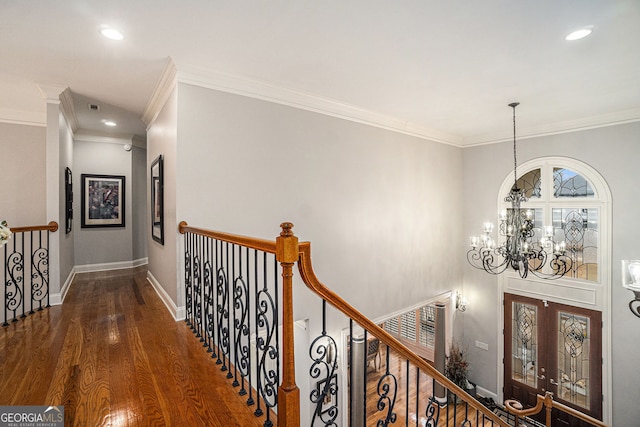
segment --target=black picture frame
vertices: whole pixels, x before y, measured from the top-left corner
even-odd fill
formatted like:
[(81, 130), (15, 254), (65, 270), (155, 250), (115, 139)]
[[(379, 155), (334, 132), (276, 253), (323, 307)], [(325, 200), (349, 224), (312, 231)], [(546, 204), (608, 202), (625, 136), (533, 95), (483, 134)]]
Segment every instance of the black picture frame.
[(81, 174), (81, 202), (82, 206), (81, 213), (81, 228), (87, 228), (118, 227), (125, 227), (125, 176), (113, 175)]
[(150, 168), (151, 184), (151, 204), (150, 208), (151, 216), (151, 233), (153, 240), (163, 245), (164, 243), (164, 204), (163, 189), (164, 185), (163, 168), (163, 155), (159, 155), (152, 163)]
[(72, 231), (73, 223), (73, 193), (72, 176), (72, 172), (68, 166), (65, 169), (65, 233), (68, 234)]

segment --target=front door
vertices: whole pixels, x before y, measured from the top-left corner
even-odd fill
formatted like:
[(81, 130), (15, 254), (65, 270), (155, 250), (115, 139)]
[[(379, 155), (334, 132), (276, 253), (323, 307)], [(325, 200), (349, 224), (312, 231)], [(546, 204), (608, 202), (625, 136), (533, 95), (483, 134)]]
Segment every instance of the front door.
[[(526, 406), (535, 406), (537, 394), (543, 395), (547, 390), (553, 392), (555, 400), (598, 419), (602, 420), (602, 399), (601, 312), (504, 293), (504, 347), (505, 351), (504, 368), (504, 399), (517, 399)], [(579, 426), (584, 425), (577, 419), (555, 410), (552, 414), (554, 426)], [(544, 422), (544, 409), (539, 420)]]

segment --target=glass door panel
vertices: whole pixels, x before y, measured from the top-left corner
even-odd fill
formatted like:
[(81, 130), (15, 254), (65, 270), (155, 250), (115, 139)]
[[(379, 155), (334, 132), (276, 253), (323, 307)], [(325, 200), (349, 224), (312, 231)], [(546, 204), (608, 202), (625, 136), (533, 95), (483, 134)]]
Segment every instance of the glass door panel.
[(536, 368), (538, 365), (537, 357), (538, 343), (537, 325), (538, 311), (536, 306), (517, 302), (512, 302), (512, 332), (513, 330), (511, 352), (512, 362), (512, 379), (520, 382), (534, 388), (538, 387), (537, 381)]
[(558, 386), (557, 394), (559, 398), (588, 410), (589, 409), (590, 353), (589, 318), (569, 313), (558, 312), (558, 364), (557, 368)]

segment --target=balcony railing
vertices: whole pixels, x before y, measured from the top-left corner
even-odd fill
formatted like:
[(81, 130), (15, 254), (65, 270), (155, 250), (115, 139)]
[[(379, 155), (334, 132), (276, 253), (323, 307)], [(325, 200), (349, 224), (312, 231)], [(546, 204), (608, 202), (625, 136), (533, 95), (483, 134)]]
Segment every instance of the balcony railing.
[(21, 318), (50, 306), (49, 273), (49, 241), (50, 233), (57, 231), (58, 225), (55, 221), (45, 225), (37, 226), (11, 227), (13, 236), (0, 250), (4, 264), (3, 275), (4, 291), (1, 297), (3, 302), (2, 319), (2, 326), (8, 326), (10, 322), (16, 322)]
[[(319, 281), (312, 269), (310, 242), (299, 243), (290, 223), (281, 224), (282, 231), (275, 241), (251, 238), (192, 227), (183, 222), (178, 229), (184, 236), (184, 282), (186, 320), (211, 356), (218, 363), (240, 395), (244, 396), (256, 415), (264, 418), (264, 426), (300, 426), (301, 404), (309, 406), (310, 426), (363, 425), (445, 425), (449, 426), (480, 425), (508, 426), (505, 422), (429, 364)], [(294, 343), (293, 288), (293, 268), (296, 263), (305, 286), (318, 297), (317, 307), (307, 307), (311, 331), (319, 331), (317, 336), (309, 338), (310, 348), (296, 352)], [(307, 377), (297, 379), (309, 385), (309, 395), (301, 397), (295, 374), (296, 361), (310, 368)], [(346, 342), (328, 331), (344, 324), (349, 330)], [(376, 342), (378, 354), (373, 358), (367, 357), (371, 340)]]

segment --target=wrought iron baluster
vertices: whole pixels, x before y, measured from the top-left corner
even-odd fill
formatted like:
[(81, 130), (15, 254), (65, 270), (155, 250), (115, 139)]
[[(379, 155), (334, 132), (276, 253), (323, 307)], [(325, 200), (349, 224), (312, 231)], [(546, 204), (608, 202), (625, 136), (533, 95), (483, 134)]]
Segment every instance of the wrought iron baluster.
[[(397, 379), (390, 371), (389, 366), (389, 357), (390, 350), (387, 345), (385, 374), (379, 379), (377, 386), (378, 401), (376, 407), (378, 411), (387, 411), (384, 415), (384, 419), (379, 419), (376, 426), (385, 427), (396, 422), (397, 415), (394, 411), (397, 395), (398, 386)], [(408, 379), (409, 360), (406, 360), (407, 377)], [(367, 333), (365, 330), (365, 342), (366, 344)]]
[(220, 265), (217, 271), (217, 289), (218, 303), (217, 307), (218, 319), (218, 330), (219, 340), (218, 347), (222, 357), (218, 357), (217, 363), (223, 365), (220, 370), (227, 371), (226, 361), (229, 354), (229, 329), (228, 320), (229, 316), (228, 309), (228, 281), (227, 277), (228, 267), (228, 243), (220, 242)]
[(248, 315), (250, 297), (248, 280), (249, 276), (247, 263), (245, 274), (243, 274), (243, 266), (242, 247), (239, 247), (238, 262), (239, 273), (235, 279), (234, 294), (234, 317), (236, 337), (235, 360), (235, 365), (240, 377), (240, 382), (236, 374), (235, 386), (243, 385), (238, 393), (243, 396), (247, 394), (245, 387), (245, 377), (249, 376), (250, 364), (250, 331)]
[(40, 230), (38, 233), (38, 247), (34, 249), (33, 237), (31, 240), (32, 253), (31, 260), (31, 302), (30, 300), (31, 307), (30, 314), (34, 314), (34, 303), (38, 302), (38, 311), (43, 310), (43, 301), (46, 297), (46, 307), (50, 307), (49, 300), (50, 293), (49, 290), (49, 258), (48, 245), (49, 241), (47, 232), (46, 247), (43, 247), (42, 236), (44, 231)]
[(315, 426), (317, 421), (321, 423), (325, 426), (337, 426), (336, 421), (339, 414), (339, 410), (336, 401), (338, 392), (337, 373), (337, 356), (336, 351), (337, 347), (333, 338), (327, 334), (326, 327), (326, 300), (322, 301), (322, 330), (321, 335), (315, 338), (310, 347), (309, 352), (312, 363), (309, 373), (312, 379), (316, 380), (317, 388), (312, 390), (310, 394), (310, 400), (315, 407), (311, 422), (311, 426)]
[(186, 311), (185, 316), (185, 322), (191, 326), (191, 319), (192, 313), (191, 309), (192, 279), (192, 268), (191, 257), (192, 253), (191, 246), (192, 234), (188, 232), (184, 234), (185, 258), (184, 256), (185, 268), (185, 307)]
[[(11, 253), (5, 257), (6, 261), (6, 271), (9, 277), (5, 282), (5, 321), (2, 326), (7, 326), (9, 318), (8, 313), (13, 311), (12, 322), (17, 322), (17, 312), (23, 303), (24, 297), (24, 257), (17, 247), (18, 238), (14, 238), (12, 243), (13, 249)], [(7, 250), (10, 243), (5, 245), (5, 255)], [(24, 240), (22, 240), (22, 253), (24, 250)]]

